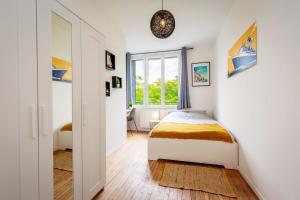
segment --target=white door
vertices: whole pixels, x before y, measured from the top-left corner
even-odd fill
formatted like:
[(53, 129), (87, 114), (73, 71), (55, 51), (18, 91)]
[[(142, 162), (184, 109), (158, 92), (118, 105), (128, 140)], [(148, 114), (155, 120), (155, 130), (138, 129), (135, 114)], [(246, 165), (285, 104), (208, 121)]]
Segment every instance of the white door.
[(87, 24), (81, 21), (82, 47), (82, 97), (83, 119), (82, 118), (83, 126), (82, 132), (83, 158), (83, 195), (84, 199), (91, 199), (104, 187), (105, 181), (105, 173), (106, 175), (105, 167), (106, 163), (105, 142), (105, 84), (104, 76), (105, 72), (105, 62), (104, 57), (105, 53), (104, 48), (104, 40), (101, 34), (96, 31)]
[(53, 200), (53, 140), (52, 117), (52, 52), (52, 26), (51, 17), (53, 13), (59, 16), (69, 23), (71, 24), (72, 35), (71, 48), (72, 53), (71, 58), (73, 79), (72, 82), (72, 120), (73, 128), (72, 132), (73, 136), (73, 196), (75, 200), (82, 200), (82, 175), (81, 140), (81, 62), (80, 31), (80, 19), (55, 0), (38, 0), (37, 16), (38, 18), (38, 26), (37, 30), (38, 34), (38, 85), (39, 117), (39, 173), (40, 199), (45, 200)]
[(36, 47), (36, 5), (35, 0), (6, 0), (1, 1), (0, 12), (0, 45), (0, 67), (1, 71), (0, 76), (0, 89), (1, 93), (0, 102), (0, 156), (1, 160), (0, 165), (0, 199), (11, 200), (24, 199), (29, 199), (34, 200), (38, 199), (38, 153), (37, 108), (37, 70)]

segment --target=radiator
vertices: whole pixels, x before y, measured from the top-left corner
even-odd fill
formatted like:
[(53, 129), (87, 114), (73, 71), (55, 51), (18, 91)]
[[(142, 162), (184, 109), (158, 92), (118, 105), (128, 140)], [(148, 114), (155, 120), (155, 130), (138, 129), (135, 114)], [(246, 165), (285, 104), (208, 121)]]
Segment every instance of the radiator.
[(150, 120), (156, 119), (155, 120), (159, 119), (163, 119), (169, 112), (176, 110), (177, 109), (141, 109), (139, 112), (139, 127), (142, 129), (150, 129)]
[(150, 123), (149, 125), (150, 120), (154, 119), (153, 118), (153, 115), (159, 111), (156, 110), (141, 110), (140, 113), (140, 120), (139, 124), (141, 129), (149, 129), (150, 127)]

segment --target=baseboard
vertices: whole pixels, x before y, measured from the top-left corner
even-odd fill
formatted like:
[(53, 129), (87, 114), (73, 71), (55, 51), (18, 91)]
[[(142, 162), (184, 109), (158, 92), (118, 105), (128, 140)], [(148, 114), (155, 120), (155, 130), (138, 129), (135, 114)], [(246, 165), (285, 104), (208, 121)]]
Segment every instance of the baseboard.
[(262, 194), (258, 189), (251, 179), (239, 168), (238, 169), (239, 171), (242, 176), (251, 188), (253, 191), (257, 196), (260, 200), (265, 200), (264, 196)]
[(107, 157), (121, 148), (126, 142), (126, 140), (123, 142), (122, 143), (111, 150), (106, 152), (106, 157)]
[(137, 130), (139, 131), (135, 130), (128, 129), (129, 134), (131, 132), (129, 131), (137, 132), (149, 132), (152, 130), (149, 128), (140, 128)]

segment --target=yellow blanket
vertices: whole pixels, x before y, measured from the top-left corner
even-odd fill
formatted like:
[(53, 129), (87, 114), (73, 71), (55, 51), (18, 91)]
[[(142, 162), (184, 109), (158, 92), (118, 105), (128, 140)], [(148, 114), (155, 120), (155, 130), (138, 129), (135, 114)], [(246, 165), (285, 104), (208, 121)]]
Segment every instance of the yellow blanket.
[(65, 125), (59, 130), (62, 131), (72, 131), (72, 123), (69, 123)]
[(233, 143), (232, 139), (228, 131), (219, 125), (217, 124), (194, 124), (174, 123), (162, 122), (157, 125), (154, 128), (151, 133), (150, 137), (155, 138), (166, 138), (187, 139), (212, 140), (217, 141), (221, 141), (229, 143)]

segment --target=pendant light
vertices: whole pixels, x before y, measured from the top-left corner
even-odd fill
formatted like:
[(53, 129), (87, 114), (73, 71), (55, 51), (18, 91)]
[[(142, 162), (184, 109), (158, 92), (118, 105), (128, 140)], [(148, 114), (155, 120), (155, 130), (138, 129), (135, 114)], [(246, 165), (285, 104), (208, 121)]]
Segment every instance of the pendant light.
[(175, 28), (175, 19), (173, 15), (168, 11), (163, 9), (163, 0), (162, 1), (162, 9), (156, 12), (153, 16), (151, 20), (150, 27), (153, 34), (153, 35), (157, 37), (157, 38), (164, 39), (170, 36), (173, 32)]

